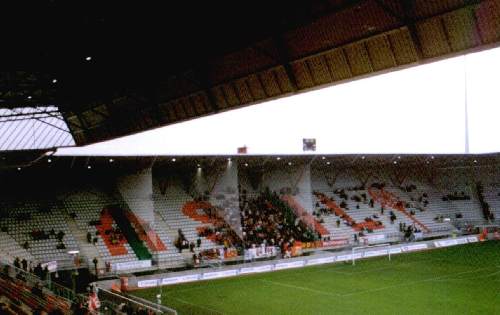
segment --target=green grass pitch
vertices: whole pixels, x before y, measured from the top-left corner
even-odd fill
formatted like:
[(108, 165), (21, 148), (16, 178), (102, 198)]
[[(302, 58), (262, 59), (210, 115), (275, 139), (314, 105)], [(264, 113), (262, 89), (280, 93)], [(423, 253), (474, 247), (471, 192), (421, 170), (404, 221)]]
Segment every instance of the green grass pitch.
[[(344, 263), (340, 263), (230, 278), (162, 287), (163, 303), (177, 310), (179, 314), (312, 314), (500, 314), (500, 242), (491, 241), (410, 254), (393, 255), (391, 262), (385, 257), (357, 261), (356, 266)], [(159, 292), (159, 288), (135, 291), (134, 295), (154, 301)]]

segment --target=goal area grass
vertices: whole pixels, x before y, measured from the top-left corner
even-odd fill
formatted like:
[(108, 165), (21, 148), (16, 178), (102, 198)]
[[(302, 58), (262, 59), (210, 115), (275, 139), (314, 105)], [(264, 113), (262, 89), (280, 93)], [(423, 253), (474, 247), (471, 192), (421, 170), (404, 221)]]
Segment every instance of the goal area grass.
[[(356, 265), (352, 266), (350, 262), (300, 268), (287, 270), (162, 287), (162, 303), (177, 310), (179, 314), (195, 314), (199, 315), (214, 314), (411, 314), (500, 314), (500, 241), (490, 241), (408, 254), (393, 255), (391, 261), (384, 257), (356, 261)], [(133, 291), (132, 294), (155, 302), (160, 288)]]

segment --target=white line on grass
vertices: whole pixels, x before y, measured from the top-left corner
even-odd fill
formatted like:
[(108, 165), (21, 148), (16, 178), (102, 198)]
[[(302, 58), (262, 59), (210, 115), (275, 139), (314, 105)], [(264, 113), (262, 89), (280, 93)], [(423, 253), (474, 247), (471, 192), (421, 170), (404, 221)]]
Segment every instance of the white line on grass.
[(205, 310), (206, 310), (219, 314), (226, 314), (224, 313), (219, 311), (208, 307), (192, 303), (185, 300), (181, 299), (177, 297), (170, 297), (182, 303)]
[(394, 270), (394, 267), (402, 265), (403, 264), (393, 264), (395, 265), (383, 267), (379, 268), (369, 269), (361, 271), (349, 272), (338, 271), (334, 269), (329, 270), (325, 270), (325, 272), (331, 272), (345, 275), (350, 276), (354, 276), (360, 274), (368, 273), (373, 272), (387, 270)]
[(454, 278), (435, 280), (444, 282), (449, 281), (455, 281), (470, 280), (474, 280), (478, 279), (487, 278), (491, 277), (500, 273), (500, 270), (495, 272), (480, 276), (471, 277), (465, 278)]
[(260, 279), (261, 282), (267, 283), (275, 285), (294, 289), (311, 292), (314, 293), (329, 296), (337, 297), (341, 296), (339, 294), (327, 292), (319, 290), (312, 289), (310, 288), (293, 285), (280, 282), (267, 280), (263, 279)]
[[(204, 281), (202, 285), (180, 289), (172, 289), (173, 292), (178, 293), (182, 293), (191, 291), (212, 289), (210, 290), (224, 288), (231, 286), (240, 285), (242, 281), (244, 278), (237, 277), (233, 277), (231, 282), (219, 283), (214, 283), (215, 280), (210, 280)], [(252, 274), (248, 275), (244, 275), (240, 277), (242, 277), (251, 276)], [(194, 284), (198, 283), (198, 284), (202, 282), (194, 282)], [(227, 280), (232, 278), (226, 278), (226, 280)], [(253, 274), (254, 277), (257, 274)]]
[(453, 276), (478, 272), (487, 269), (491, 268), (492, 267), (488, 267), (484, 268), (480, 268), (475, 270), (468, 271), (452, 274), (450, 274), (438, 277), (428, 278), (426, 279), (409, 282), (394, 285), (381, 287), (377, 288), (359, 291), (349, 293), (340, 295), (340, 296), (344, 297), (351, 296), (359, 294), (374, 292), (376, 292), (399, 287), (403, 287), (419, 283), (434, 281), (440, 280), (445, 278), (448, 277)]

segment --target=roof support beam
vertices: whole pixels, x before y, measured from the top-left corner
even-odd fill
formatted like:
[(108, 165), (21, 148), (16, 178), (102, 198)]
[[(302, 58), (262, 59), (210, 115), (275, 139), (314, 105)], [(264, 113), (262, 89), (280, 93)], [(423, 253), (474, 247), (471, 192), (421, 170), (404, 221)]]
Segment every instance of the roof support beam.
[(416, 26), (416, 22), (411, 13), (414, 12), (415, 2), (413, 1), (400, 0), (401, 5), (403, 9), (403, 22), (407, 27), (414, 45), (418, 60), (422, 60), (424, 57), (423, 51), (421, 43)]
[(287, 46), (282, 34), (277, 34), (272, 38), (276, 46), (278, 54), (278, 61), (284, 68), (291, 85), (293, 91), (297, 91), (298, 87), (297, 80), (293, 71), (292, 67), (290, 63), (290, 58)]
[(415, 20), (413, 19), (412, 12), (414, 12), (414, 8), (415, 4), (414, 1), (403, 0), (399, 0), (400, 5), (403, 9), (403, 13), (402, 15), (398, 13), (385, 3), (384, 0), (375, 0), (376, 3), (388, 14), (399, 21), (406, 26), (410, 34), (417, 56), (420, 61), (424, 58), (421, 44), (416, 27)]
[(271, 53), (265, 49), (257, 45), (250, 46), (252, 47), (250, 48), (273, 60), (284, 67), (286, 73), (291, 85), (293, 92), (298, 90), (297, 80), (294, 73), (290, 63), (290, 59), (288, 49), (281, 33), (280, 34), (276, 34), (271, 38), (277, 51), (277, 55)]
[(209, 105), (211, 107), (211, 111), (215, 113), (219, 111), (218, 108), (215, 96), (211, 90), (213, 84), (211, 84), (209, 73), (209, 67), (207, 66), (201, 66), (200, 69), (199, 73), (201, 86), (202, 86), (202, 90), (205, 90), (208, 100)]
[[(75, 113), (74, 115), (80, 124), (80, 126), (74, 125), (80, 130), (75, 130), (72, 128), (70, 128), (70, 130), (76, 143), (77, 137), (75, 135), (76, 131), (81, 131), (87, 142), (89, 142), (89, 127), (87, 123), (85, 121), (79, 114)], [(82, 145), (79, 143), (77, 143), (77, 145)], [(68, 121), (69, 121), (69, 119), (65, 119)]]
[[(62, 131), (65, 132), (70, 133), (70, 131), (62, 128), (60, 127), (43, 120), (43, 119), (36, 117), (36, 112), (35, 114), (32, 118), (31, 116), (30, 119), (33, 119), (57, 129)], [(22, 113), (20, 113), (13, 109), (13, 111), (18, 113), (20, 114)], [(45, 118), (47, 118), (46, 116)]]
[(108, 115), (102, 112), (97, 110), (96, 107), (92, 107), (91, 109), (90, 107), (90, 111), (100, 116), (105, 119), (108, 119), (109, 117)]

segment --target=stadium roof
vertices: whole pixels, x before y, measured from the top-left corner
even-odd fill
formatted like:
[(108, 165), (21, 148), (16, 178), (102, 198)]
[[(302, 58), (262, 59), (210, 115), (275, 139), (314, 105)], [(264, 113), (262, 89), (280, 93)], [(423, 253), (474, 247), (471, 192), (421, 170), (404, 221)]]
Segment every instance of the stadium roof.
[(478, 167), (492, 167), (497, 168), (500, 164), (500, 154), (439, 154), (435, 155), (425, 154), (375, 154), (323, 155), (307, 155), (239, 156), (235, 155), (229, 156), (111, 156), (106, 157), (84, 156), (60, 156), (38, 153), (38, 154), (18, 156), (18, 152), (10, 152), (0, 158), (0, 171), (7, 171), (15, 173), (20, 171), (37, 170), (59, 170), (72, 169), (87, 172), (93, 172), (117, 170), (140, 170), (153, 167), (159, 168), (164, 167), (170, 170), (177, 169), (192, 170), (200, 167), (207, 170), (213, 170), (216, 165), (225, 165), (229, 159), (233, 162), (238, 164), (241, 170), (263, 170), (281, 168), (285, 171), (288, 167), (309, 164), (316, 169), (330, 169), (343, 170), (350, 169), (367, 170), (371, 168), (382, 168), (393, 171), (404, 170), (416, 170), (423, 173), (442, 168), (465, 168), (472, 171)]
[(22, 7), (4, 12), (19, 12), (2, 18), (4, 29), (17, 31), (6, 35), (3, 42), (10, 44), (2, 52), (10, 67), (23, 71), (0, 71), (0, 108), (34, 107), (56, 105), (68, 126), (77, 145), (84, 145), (251, 104), (265, 100), (419, 64), (463, 53), (497, 46), (500, 39), (500, 0), (439, 0), (434, 1), (370, 0), (257, 1), (203, 1), (167, 2), (167, 8), (155, 8), (135, 2), (132, 7), (122, 2), (87, 1), (78, 3), (53, 0), (30, 4), (30, 11)]
[(67, 125), (57, 107), (50, 106), (48, 107), (39, 107), (33, 108), (27, 107), (7, 109), (0, 108), (0, 151), (47, 149), (58, 147), (74, 145), (74, 141)]

